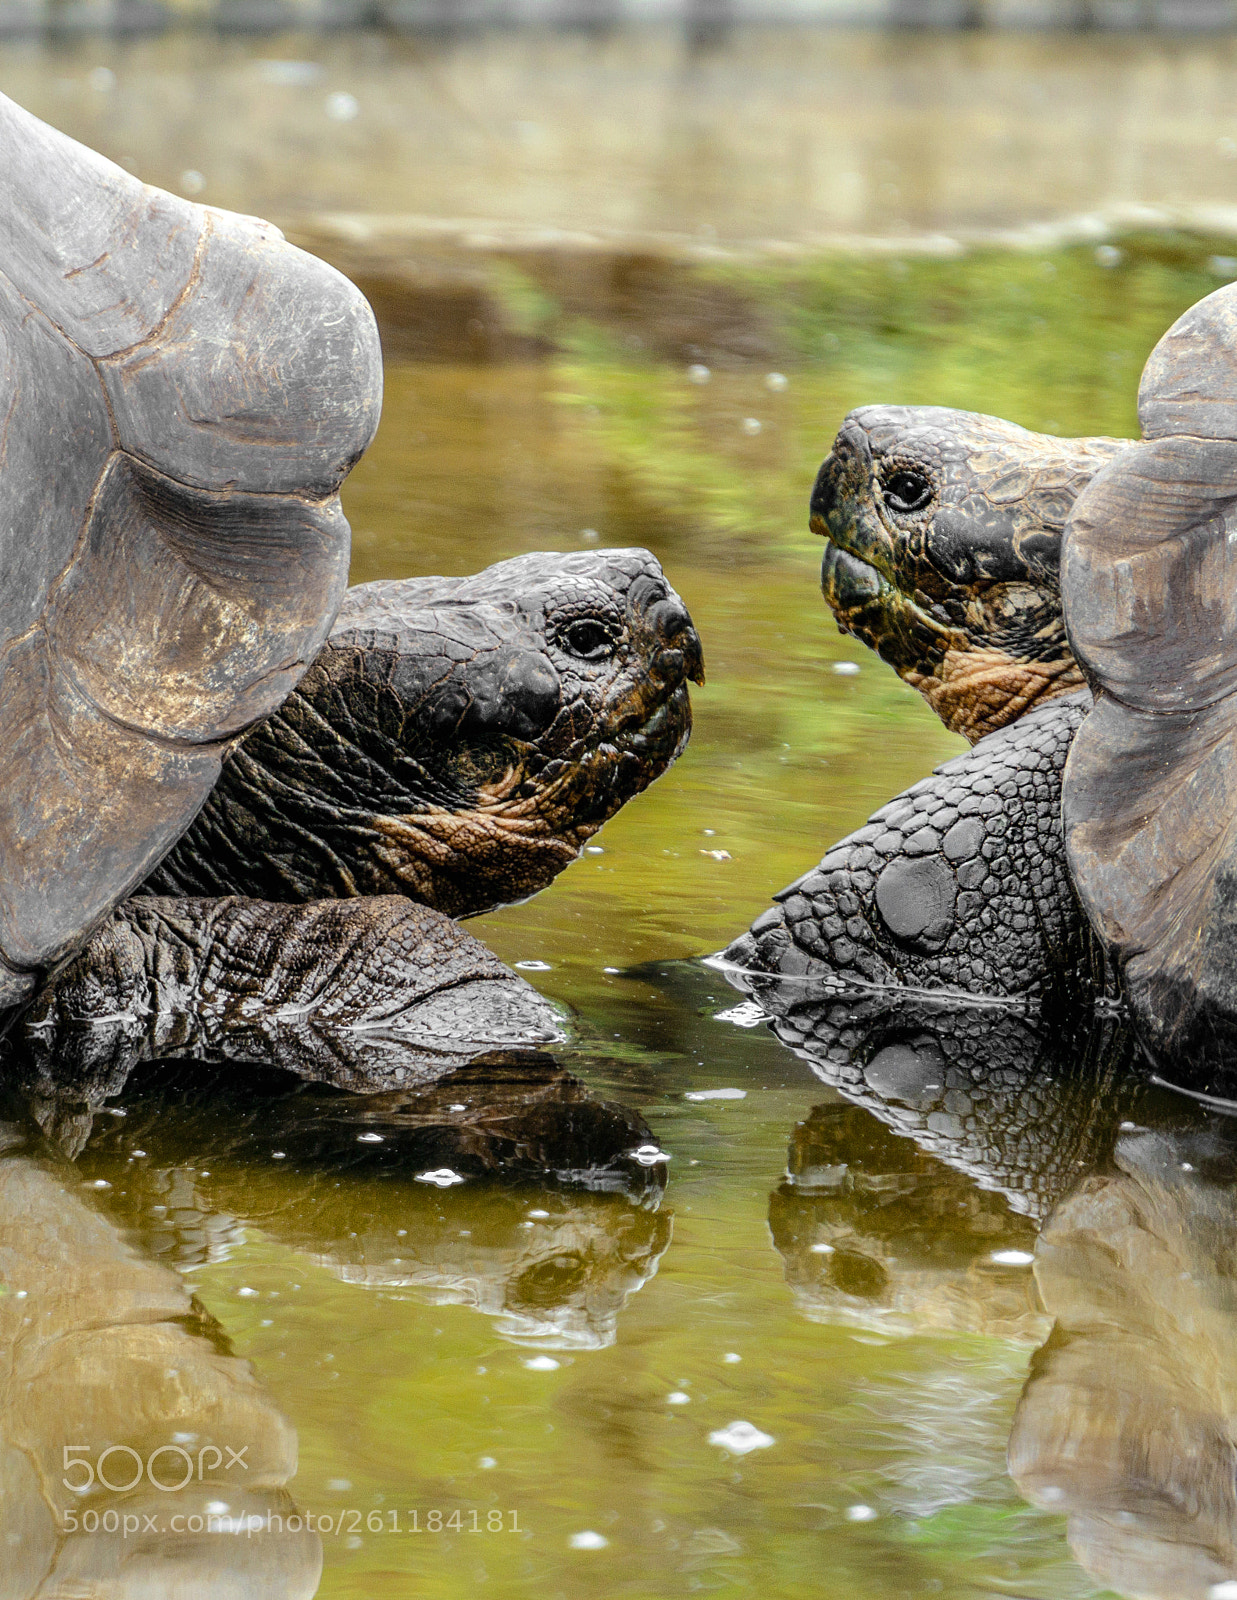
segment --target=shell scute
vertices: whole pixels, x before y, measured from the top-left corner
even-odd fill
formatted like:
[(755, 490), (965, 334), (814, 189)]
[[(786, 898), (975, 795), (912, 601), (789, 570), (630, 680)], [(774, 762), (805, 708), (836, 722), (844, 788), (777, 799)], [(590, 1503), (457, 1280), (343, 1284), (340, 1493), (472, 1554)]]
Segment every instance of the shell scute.
[(1194, 306), (1166, 333), (1147, 362), (1139, 393), (1144, 438), (1099, 472), (1079, 499), (1064, 536), (1062, 588), (1070, 643), (1095, 692), (1096, 704), (1074, 741), (1064, 774), (1063, 809), (1070, 869), (1087, 916), (1115, 954), (1130, 1003), (1152, 1047), (1203, 1064), (1237, 1043), (1237, 770), (1237, 290), (1229, 286)]
[(0, 744), (5, 763), (0, 805), (0, 1010), (29, 991), (34, 972), (72, 950), (173, 844), (212, 787), (230, 739), (281, 704), (327, 636), (346, 582), (349, 536), (336, 491), (378, 425), (382, 372), (374, 318), (360, 293), (334, 270), (288, 245), (269, 224), (203, 208), (153, 189), (0, 97), (0, 148), (6, 159), (5, 227), (0, 252)]

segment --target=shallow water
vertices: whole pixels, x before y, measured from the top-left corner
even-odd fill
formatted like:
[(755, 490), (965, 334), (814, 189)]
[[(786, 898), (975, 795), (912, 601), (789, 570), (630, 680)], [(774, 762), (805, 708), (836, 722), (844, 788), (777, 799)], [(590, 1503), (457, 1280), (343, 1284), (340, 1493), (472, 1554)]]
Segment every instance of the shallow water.
[[(1223, 275), (1205, 239), (1124, 240), (1119, 262), (1081, 250), (1045, 257), (819, 267), (726, 280), (766, 342), (725, 347), (702, 383), (663, 326), (541, 305), (541, 359), (390, 364), (382, 434), (348, 486), (355, 579), (470, 570), (524, 550), (642, 543), (655, 551), (694, 613), (709, 668), (690, 747), (675, 769), (613, 821), (547, 893), (469, 925), (571, 1015), (572, 1042), (554, 1055), (459, 1077), (428, 1094), (355, 1101), (263, 1076), (152, 1069), (49, 1149), (16, 1128), (0, 1173), (0, 1325), (14, 1354), (2, 1395), (7, 1530), (28, 1593), (54, 1561), (62, 1583), (114, 1572), (119, 1595), (174, 1565), (197, 1592), (312, 1594), (345, 1596), (777, 1594), (827, 1597), (1201, 1595), (1237, 1576), (1233, 1492), (1236, 1164), (1229, 1120), (1144, 1085), (1112, 1029), (1038, 1041), (1017, 1016), (866, 1018), (870, 1070), (859, 1080), (801, 1058), (745, 1016), (720, 976), (688, 960), (722, 946), (833, 841), (960, 746), (883, 666), (832, 629), (815, 586), (820, 547), (803, 526), (811, 474), (850, 404), (891, 398), (972, 406), (1060, 432), (1132, 431), (1135, 375), (1161, 328)], [(57, 1554), (36, 1504), (173, 1514), (158, 1490), (76, 1501), (61, 1454), (86, 1437), (248, 1452), (251, 1475), (174, 1499), (225, 1529), (194, 1541), (163, 1529), (71, 1539)], [(529, 279), (496, 276), (495, 303), (530, 302)], [(309, 1515), (321, 1532), (276, 1534), (263, 1519)], [(185, 1288), (215, 1322), (204, 1338)]]

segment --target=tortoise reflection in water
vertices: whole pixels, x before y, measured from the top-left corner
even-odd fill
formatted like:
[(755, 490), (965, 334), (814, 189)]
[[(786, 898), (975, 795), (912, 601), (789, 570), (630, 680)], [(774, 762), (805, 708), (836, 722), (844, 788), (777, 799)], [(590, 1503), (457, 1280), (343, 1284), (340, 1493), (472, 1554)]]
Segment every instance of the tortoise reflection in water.
[[(0, 1259), (8, 1292), (0, 1297), (0, 1473), (6, 1518), (4, 1593), (19, 1600), (51, 1595), (197, 1593), (307, 1600), (317, 1591), (322, 1569), (322, 1545), (285, 1487), (297, 1468), (296, 1433), (255, 1379), (249, 1362), (231, 1354), (224, 1331), (191, 1295), (179, 1274), (135, 1249), (130, 1239), (83, 1196), (80, 1173), (42, 1150), (13, 1123), (0, 1124)], [(261, 1537), (225, 1537), (249, 1528), (261, 1528)], [(65, 1482), (83, 1485), (79, 1493), (66, 1494)]]
[(739, 967), (798, 975), (826, 969), (864, 981), (1027, 997), (1120, 987), (1146, 1044), (1206, 1079), (1237, 1045), (1237, 783), (1233, 778), (1237, 619), (1231, 508), (1237, 477), (1237, 287), (1204, 299), (1166, 333), (1146, 363), (1140, 393), (1141, 442), (1049, 439), (992, 419), (933, 408), (867, 407), (848, 417), (813, 491), (812, 526), (826, 537), (823, 589), (842, 626), (870, 642), (975, 748), (898, 797), (788, 890), (724, 956)]
[[(770, 1198), (770, 1226), (796, 1298), (808, 1317), (890, 1333), (968, 1332), (1036, 1345), (1009, 1438), (1008, 1470), (1027, 1499), (1068, 1518), (1067, 1535), (1078, 1560), (1104, 1586), (1148, 1600), (1202, 1600), (1237, 1580), (1237, 1507), (1233, 1467), (1237, 1438), (1237, 1125), (1232, 1116), (1159, 1088), (1134, 1069), (1140, 1051), (1129, 1030), (1106, 1018), (1077, 1028), (1045, 1030), (1009, 1011), (873, 996), (857, 1005), (771, 983), (761, 992), (777, 1033), (850, 1103), (818, 1106), (792, 1137), (787, 1179)], [(916, 1411), (912, 1395), (899, 1386), (898, 1416), (913, 1429), (948, 1428), (948, 1417)], [(931, 1509), (944, 1504), (939, 1460), (923, 1478)], [(887, 1491), (901, 1509), (916, 1471), (912, 1464)]]
[(580, 1081), (544, 1055), (502, 1052), (418, 1089), (345, 1095), (274, 1072), (170, 1063), (139, 1069), (126, 1089), (108, 1099), (125, 1117), (83, 1115), (81, 1086), (37, 1103), (37, 1117), (90, 1179), (112, 1182), (102, 1201), (155, 1258), (184, 1267), (214, 1258), (241, 1229), (254, 1226), (354, 1285), (412, 1291), (438, 1304), (462, 1304), (496, 1319), (496, 1330), (508, 1339), (547, 1348), (600, 1348), (613, 1343), (623, 1305), (654, 1274), (671, 1238), (671, 1218), (661, 1210), (667, 1168), (640, 1158), (655, 1142), (645, 1120), (625, 1105), (593, 1099)]

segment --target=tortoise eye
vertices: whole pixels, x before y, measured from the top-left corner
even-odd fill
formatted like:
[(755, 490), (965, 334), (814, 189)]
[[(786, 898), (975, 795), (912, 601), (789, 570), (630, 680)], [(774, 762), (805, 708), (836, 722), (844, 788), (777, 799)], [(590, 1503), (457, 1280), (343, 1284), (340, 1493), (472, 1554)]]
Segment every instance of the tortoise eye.
[(922, 509), (931, 500), (932, 484), (923, 474), (906, 468), (897, 468), (883, 484), (885, 503), (896, 512), (907, 513)]
[(582, 618), (568, 624), (559, 631), (556, 642), (569, 653), (585, 660), (599, 660), (613, 653), (617, 641), (611, 628), (603, 621), (593, 618)]

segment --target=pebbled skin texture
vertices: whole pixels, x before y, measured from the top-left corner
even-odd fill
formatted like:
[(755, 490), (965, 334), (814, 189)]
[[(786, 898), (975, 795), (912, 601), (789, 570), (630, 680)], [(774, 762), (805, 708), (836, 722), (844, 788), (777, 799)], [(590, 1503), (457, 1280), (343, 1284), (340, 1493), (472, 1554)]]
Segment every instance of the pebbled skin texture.
[(548, 884), (610, 815), (663, 772), (682, 750), (691, 728), (687, 680), (704, 678), (700, 643), (685, 608), (648, 551), (633, 549), (521, 556), (466, 578), (429, 578), (367, 584), (348, 591), (328, 643), (287, 703), (239, 745), (195, 824), (143, 886), (148, 894), (252, 894), (277, 902), (398, 892), (459, 917), (525, 898)]
[(1070, 992), (1083, 981), (1102, 980), (1102, 955), (1074, 895), (1066, 865), (1060, 810), (1061, 773), (1075, 732), (1090, 706), (1084, 691), (1044, 704), (941, 767), (875, 813), (867, 825), (833, 847), (818, 866), (775, 896), (776, 904), (715, 959), (717, 964), (792, 977), (837, 975), (843, 981), (965, 991), (976, 995), (1033, 996)]
[(437, 1078), (495, 1046), (537, 1046), (563, 1037), (554, 1009), (480, 943), (445, 916), (398, 896), (280, 905), (234, 897), (211, 900), (136, 897), (122, 906), (82, 952), (44, 986), (19, 1024), (7, 1072), (40, 1096), (88, 1088), (95, 1099), (118, 1091), (140, 1061), (169, 1055), (277, 1066), (344, 1088), (369, 1092)]
[(842, 630), (860, 637), (925, 697), (948, 727), (974, 742), (1046, 699), (1078, 689), (1085, 682), (1067, 643), (1059, 583), (1061, 533), (1077, 497), (1099, 470), (1129, 447), (1129, 441), (1100, 438), (1063, 439), (1029, 432), (1001, 419), (938, 407), (865, 406), (848, 414), (819, 472), (811, 499), (811, 528), (826, 539), (821, 589)]

